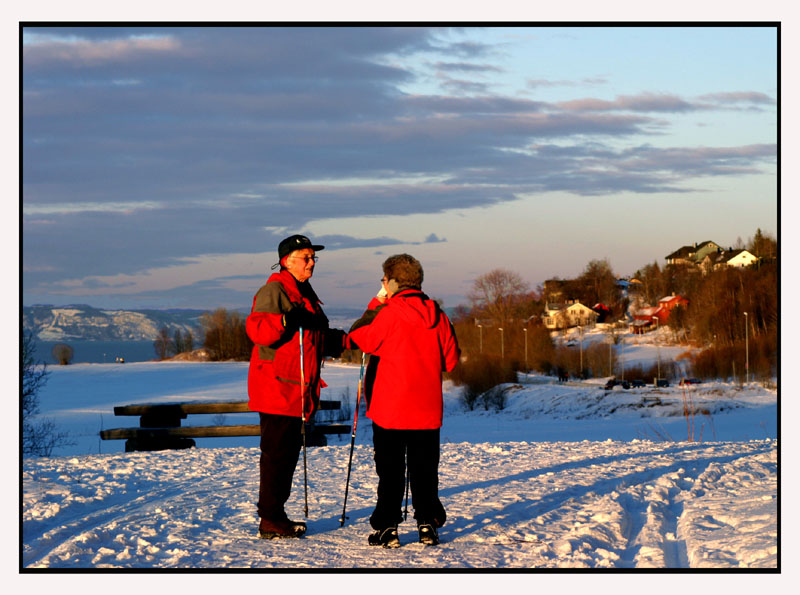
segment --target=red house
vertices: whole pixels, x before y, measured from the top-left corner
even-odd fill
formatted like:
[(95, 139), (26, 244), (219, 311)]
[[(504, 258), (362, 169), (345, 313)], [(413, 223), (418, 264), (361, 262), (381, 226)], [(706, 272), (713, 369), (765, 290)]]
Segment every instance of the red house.
[(664, 297), (659, 300), (658, 310), (655, 315), (659, 318), (659, 324), (666, 324), (670, 314), (673, 309), (679, 306), (685, 307), (689, 305), (689, 301), (681, 296), (673, 294), (669, 296)]
[(681, 306), (685, 307), (689, 304), (688, 300), (680, 296), (674, 294), (660, 299), (657, 306), (645, 308), (639, 311), (634, 314), (634, 322), (632, 326), (632, 332), (637, 333), (646, 332), (653, 323), (653, 318), (657, 319), (659, 325), (667, 324), (671, 311), (676, 307)]
[(606, 321), (611, 315), (611, 310), (605, 305), (601, 303), (596, 303), (591, 309), (598, 314), (597, 322), (602, 323)]

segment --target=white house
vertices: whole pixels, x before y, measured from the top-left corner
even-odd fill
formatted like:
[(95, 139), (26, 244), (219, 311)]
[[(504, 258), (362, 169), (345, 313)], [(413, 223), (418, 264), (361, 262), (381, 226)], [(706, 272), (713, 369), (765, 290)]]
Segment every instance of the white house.
[(547, 303), (545, 307), (545, 311), (542, 317), (545, 327), (552, 330), (580, 326), (594, 326), (598, 317), (598, 313), (579, 302), (575, 302), (564, 304), (555, 304)]
[(707, 255), (702, 262), (703, 267), (706, 271), (719, 268), (726, 266), (735, 267), (746, 267), (758, 262), (758, 257), (746, 250), (742, 249), (734, 250), (720, 251)]

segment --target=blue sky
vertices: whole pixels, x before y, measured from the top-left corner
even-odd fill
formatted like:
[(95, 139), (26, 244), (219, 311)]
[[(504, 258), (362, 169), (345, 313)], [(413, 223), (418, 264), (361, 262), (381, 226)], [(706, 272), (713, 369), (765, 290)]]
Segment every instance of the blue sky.
[(377, 289), (384, 258), (403, 251), (418, 257), (425, 269), (425, 291), (451, 307), (463, 302), (475, 278), (498, 267), (517, 272), (534, 288), (548, 278), (577, 276), (590, 260), (607, 258), (618, 275), (627, 276), (684, 245), (709, 239), (726, 246), (749, 238), (759, 228), (778, 237), (778, 112), (777, 29), (770, 27), (354, 27), (146, 27), (27, 27), (22, 39), (22, 300), (24, 305), (85, 303), (104, 308), (246, 308), (275, 261), (278, 241), (295, 232), (324, 244), (312, 283), (328, 307), (364, 305)]

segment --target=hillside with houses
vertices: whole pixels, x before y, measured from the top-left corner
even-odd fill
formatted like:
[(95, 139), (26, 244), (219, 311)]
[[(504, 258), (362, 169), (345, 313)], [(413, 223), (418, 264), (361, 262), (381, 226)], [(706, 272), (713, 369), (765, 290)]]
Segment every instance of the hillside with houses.
[[(778, 329), (779, 323), (777, 242), (759, 229), (746, 245), (739, 240), (736, 247), (726, 247), (714, 241), (692, 242), (664, 256), (664, 265), (653, 262), (625, 278), (616, 275), (607, 259), (590, 261), (580, 276), (572, 279), (548, 279), (533, 291), (514, 271), (496, 270), (477, 279), (470, 297), (470, 308), (461, 308), (456, 317), (458, 335), (467, 356), (489, 358), (499, 355), (501, 363), (510, 360), (512, 366), (536, 370), (546, 374), (582, 376), (614, 375), (619, 369), (614, 350), (602, 346), (595, 355), (568, 337), (600, 330), (608, 336), (607, 343), (618, 346), (625, 336), (656, 332), (674, 344), (685, 344), (692, 360), (681, 363), (693, 375), (718, 378), (772, 378), (777, 374)], [(641, 370), (642, 378), (653, 377), (652, 370)]]
[[(711, 240), (684, 246), (665, 256), (666, 266), (686, 274), (698, 274), (706, 276), (713, 272), (729, 268), (741, 269), (775, 263), (776, 257), (770, 249), (765, 256), (758, 256), (744, 248), (724, 248)], [(602, 302), (587, 304), (570, 294), (577, 293), (574, 280), (553, 279), (543, 282), (543, 293), (545, 303), (542, 321), (547, 329), (556, 330), (581, 326), (593, 326), (598, 323), (612, 322), (612, 309)], [(667, 325), (673, 311), (677, 308), (685, 309), (690, 305), (687, 297), (672, 292), (659, 298), (653, 303), (652, 295), (643, 296), (644, 282), (636, 276), (616, 279), (617, 301), (628, 300), (630, 305), (616, 322), (628, 323), (630, 332), (638, 334), (661, 325)]]

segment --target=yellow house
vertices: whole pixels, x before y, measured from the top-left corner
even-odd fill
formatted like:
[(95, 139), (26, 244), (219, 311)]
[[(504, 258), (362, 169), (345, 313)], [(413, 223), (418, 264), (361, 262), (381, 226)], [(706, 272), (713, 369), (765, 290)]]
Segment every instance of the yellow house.
[(578, 326), (594, 326), (598, 317), (598, 313), (577, 301), (564, 304), (555, 304), (547, 303), (545, 307), (545, 311), (542, 317), (545, 327), (552, 330), (567, 328)]

